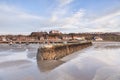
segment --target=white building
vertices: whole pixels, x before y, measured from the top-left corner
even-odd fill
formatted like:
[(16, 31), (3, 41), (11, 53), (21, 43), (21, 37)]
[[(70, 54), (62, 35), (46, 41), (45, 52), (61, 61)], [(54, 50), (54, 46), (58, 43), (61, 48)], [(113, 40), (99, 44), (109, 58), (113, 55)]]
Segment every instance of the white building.
[(94, 37), (95, 41), (102, 41), (104, 40), (100, 37)]
[(73, 39), (80, 40), (85, 40), (85, 37), (75, 37), (77, 36), (73, 37)]
[(57, 34), (61, 34), (61, 32), (57, 30), (52, 30), (48, 33)]
[(7, 41), (6, 37), (2, 37), (2, 41)]

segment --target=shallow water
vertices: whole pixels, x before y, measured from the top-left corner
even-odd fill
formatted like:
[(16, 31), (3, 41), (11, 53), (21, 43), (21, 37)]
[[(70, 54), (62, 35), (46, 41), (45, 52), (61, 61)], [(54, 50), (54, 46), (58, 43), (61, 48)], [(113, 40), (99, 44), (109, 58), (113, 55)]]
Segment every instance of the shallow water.
[(1, 44), (0, 47), (0, 80), (120, 80), (120, 43), (118, 42), (95, 42), (94, 41), (93, 46), (90, 47), (74, 53), (74, 54), (69, 55), (58, 61), (47, 61), (37, 62), (36, 57), (37, 52), (37, 48), (40, 46), (39, 44), (35, 45), (34, 44), (28, 45), (18, 45), (10, 46), (5, 44)]

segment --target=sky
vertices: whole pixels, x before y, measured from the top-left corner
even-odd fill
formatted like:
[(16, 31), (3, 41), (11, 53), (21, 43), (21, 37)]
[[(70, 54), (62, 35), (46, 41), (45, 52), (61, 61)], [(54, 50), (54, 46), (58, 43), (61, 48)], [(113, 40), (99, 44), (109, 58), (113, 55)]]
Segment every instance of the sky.
[(43, 31), (58, 30), (64, 33), (73, 33), (86, 32), (120, 32), (120, 0), (0, 0), (0, 34), (28, 34), (32, 32)]

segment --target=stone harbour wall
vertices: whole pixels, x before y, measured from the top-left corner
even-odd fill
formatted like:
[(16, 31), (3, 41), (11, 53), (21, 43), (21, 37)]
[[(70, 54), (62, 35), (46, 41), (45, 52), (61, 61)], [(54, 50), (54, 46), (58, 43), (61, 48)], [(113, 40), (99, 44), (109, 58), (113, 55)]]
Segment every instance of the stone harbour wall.
[(56, 45), (48, 47), (42, 47), (38, 48), (37, 58), (38, 62), (40, 60), (58, 60), (68, 55), (80, 50), (90, 46), (92, 45), (92, 42), (86, 42), (82, 43), (76, 43), (68, 44)]

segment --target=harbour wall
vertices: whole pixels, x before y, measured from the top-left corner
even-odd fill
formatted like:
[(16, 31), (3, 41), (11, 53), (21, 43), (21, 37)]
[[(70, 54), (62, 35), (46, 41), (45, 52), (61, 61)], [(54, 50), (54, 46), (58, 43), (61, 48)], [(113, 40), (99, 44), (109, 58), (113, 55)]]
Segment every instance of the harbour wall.
[(37, 58), (38, 62), (40, 60), (58, 60), (68, 55), (80, 50), (90, 46), (92, 45), (92, 42), (85, 42), (83, 43), (73, 43), (69, 44), (71, 43), (67, 44), (54, 45), (50, 45), (38, 48)]

